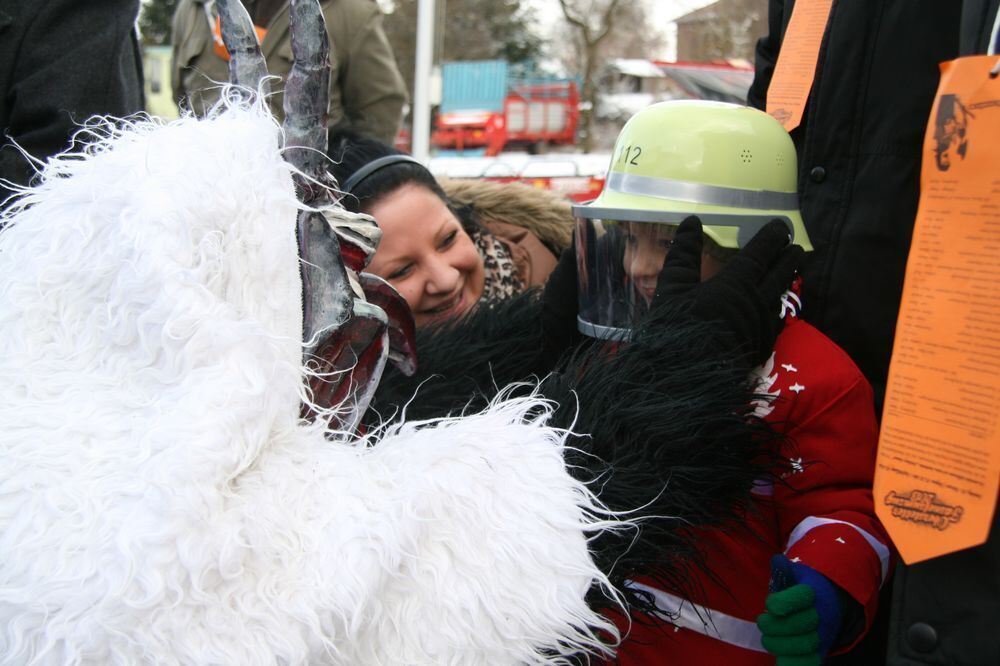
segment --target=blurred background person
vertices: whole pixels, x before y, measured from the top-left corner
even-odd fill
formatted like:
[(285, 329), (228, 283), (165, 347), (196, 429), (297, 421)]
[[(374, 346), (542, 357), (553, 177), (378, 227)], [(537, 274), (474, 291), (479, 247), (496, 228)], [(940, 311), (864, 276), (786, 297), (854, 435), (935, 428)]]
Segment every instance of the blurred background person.
[[(331, 79), (330, 83), (329, 128), (347, 128), (390, 143), (399, 129), (407, 92), (382, 26), (383, 15), (374, 0), (322, 0), (321, 5), (330, 42)], [(228, 81), (228, 56), (221, 42), (214, 0), (179, 0), (174, 14), (171, 42), (173, 50), (172, 86), (177, 104), (189, 106), (197, 115), (202, 115), (218, 100), (221, 82)], [(291, 68), (292, 58), (287, 0), (242, 0), (256, 26), (269, 73), (285, 79)], [(283, 82), (272, 86), (271, 108), (278, 119), (283, 118)]]

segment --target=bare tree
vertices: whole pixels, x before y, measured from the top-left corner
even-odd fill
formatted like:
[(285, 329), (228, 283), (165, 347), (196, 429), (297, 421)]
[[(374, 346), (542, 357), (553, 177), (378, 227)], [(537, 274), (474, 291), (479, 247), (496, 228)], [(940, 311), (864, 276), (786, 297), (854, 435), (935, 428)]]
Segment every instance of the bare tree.
[(559, 0), (560, 7), (567, 22), (575, 29), (582, 53), (582, 70), (583, 88), (581, 94), (584, 104), (581, 114), (581, 149), (587, 153), (592, 149), (593, 139), (592, 132), (593, 114), (597, 101), (597, 87), (596, 76), (601, 58), (599, 47), (609, 36), (619, 15), (620, 0)]
[[(438, 0), (436, 15), (438, 21), (436, 38), (441, 41), (436, 51), (444, 61), (467, 60), (504, 59), (512, 64), (538, 58), (542, 51), (542, 40), (534, 31), (535, 16), (530, 7), (523, 7), (519, 0)], [(394, 0), (385, 22), (386, 33), (411, 95), (413, 90), (415, 31), (418, 0)]]
[(602, 45), (601, 51), (606, 57), (623, 58), (652, 59), (663, 52), (666, 38), (663, 26), (658, 26), (650, 15), (649, 3), (641, 0), (634, 0), (619, 5), (611, 33)]

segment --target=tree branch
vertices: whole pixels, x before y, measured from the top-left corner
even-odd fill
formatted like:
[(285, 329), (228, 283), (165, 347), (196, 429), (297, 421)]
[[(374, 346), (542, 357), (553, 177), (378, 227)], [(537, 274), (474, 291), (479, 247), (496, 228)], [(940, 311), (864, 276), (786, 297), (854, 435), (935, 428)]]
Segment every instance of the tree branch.
[(577, 16), (571, 15), (569, 6), (567, 5), (566, 0), (558, 0), (564, 16), (568, 22), (581, 30), (586, 44), (590, 43), (589, 35), (590, 29), (585, 20)]
[(607, 6), (602, 19), (603, 31), (598, 35), (594, 41), (594, 45), (603, 40), (610, 32), (614, 24), (613, 14), (617, 7), (620, 0), (612, 0)]

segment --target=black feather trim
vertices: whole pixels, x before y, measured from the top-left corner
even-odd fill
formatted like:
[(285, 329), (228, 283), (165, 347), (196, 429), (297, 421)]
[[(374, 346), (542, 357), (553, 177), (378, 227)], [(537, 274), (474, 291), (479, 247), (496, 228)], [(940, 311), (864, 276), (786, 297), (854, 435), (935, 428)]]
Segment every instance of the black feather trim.
[(416, 343), (419, 372), (407, 378), (393, 368), (387, 368), (376, 392), (366, 421), (371, 425), (398, 415), (405, 406), (407, 419), (434, 418), (469, 410), (482, 410), (500, 389), (516, 382), (537, 381), (555, 365), (556, 359), (541, 359), (540, 303), (537, 291), (530, 291), (503, 302), (480, 306), (459, 319), (418, 329)]
[[(461, 320), (419, 332), (417, 345), (420, 370), (412, 379), (388, 372), (377, 392), (369, 419), (398, 416), (405, 406), (407, 419), (424, 419), (484, 408), (500, 389), (517, 382), (530, 382), (522, 391), (529, 392), (541, 378), (541, 393), (557, 405), (553, 424), (582, 434), (570, 438), (566, 464), (576, 478), (588, 482), (609, 510), (643, 516), (640, 531), (603, 531), (590, 542), (593, 558), (635, 610), (651, 610), (651, 599), (629, 589), (625, 582), (640, 575), (678, 594), (694, 593), (693, 584), (708, 571), (697, 541), (697, 529), (728, 529), (738, 526), (750, 506), (750, 488), (773, 469), (776, 434), (768, 425), (752, 416), (753, 392), (747, 370), (720, 340), (716, 328), (693, 319), (682, 308), (660, 305), (627, 344), (586, 344), (562, 360), (541, 357), (540, 305), (535, 295), (529, 294), (474, 311)], [(596, 589), (590, 602), (598, 607), (610, 604)]]
[(682, 310), (663, 306), (636, 331), (632, 343), (599, 345), (575, 355), (544, 381), (541, 392), (559, 405), (555, 421), (587, 436), (576, 440), (578, 450), (567, 452), (567, 463), (578, 478), (599, 482), (599, 497), (612, 511), (632, 511), (641, 506), (645, 517), (639, 539), (633, 533), (604, 531), (590, 543), (595, 561), (636, 609), (649, 609), (650, 599), (630, 592), (625, 582), (641, 574), (674, 593), (693, 594), (695, 582), (709, 570), (698, 545), (696, 528), (730, 529), (736, 527), (750, 506), (750, 491), (755, 481), (770, 475), (777, 436), (767, 424), (752, 416), (751, 402), (754, 397), (747, 368), (725, 352), (713, 327), (692, 319)]

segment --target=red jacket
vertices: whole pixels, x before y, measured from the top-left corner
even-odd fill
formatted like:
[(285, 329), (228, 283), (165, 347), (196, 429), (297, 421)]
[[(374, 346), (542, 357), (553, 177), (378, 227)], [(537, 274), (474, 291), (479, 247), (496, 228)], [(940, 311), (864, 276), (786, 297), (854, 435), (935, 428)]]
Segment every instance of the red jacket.
[[(749, 515), (745, 526), (726, 532), (705, 530), (699, 538), (715, 580), (704, 575), (696, 582), (703, 588), (686, 602), (669, 593), (646, 586), (666, 612), (655, 626), (634, 623), (618, 651), (620, 664), (774, 664), (774, 658), (762, 648), (755, 620), (765, 607), (772, 555), (780, 552), (819, 571), (865, 607), (866, 632), (875, 612), (879, 589), (889, 573), (890, 550), (888, 537), (874, 514), (872, 484), (878, 431), (870, 386), (846, 353), (808, 323), (789, 316), (770, 361), (759, 369), (762, 390), (773, 396), (758, 403), (757, 412), (789, 437), (781, 453), (790, 461), (790, 470), (781, 481), (754, 489), (756, 511)], [(619, 622), (623, 634), (629, 629)]]

